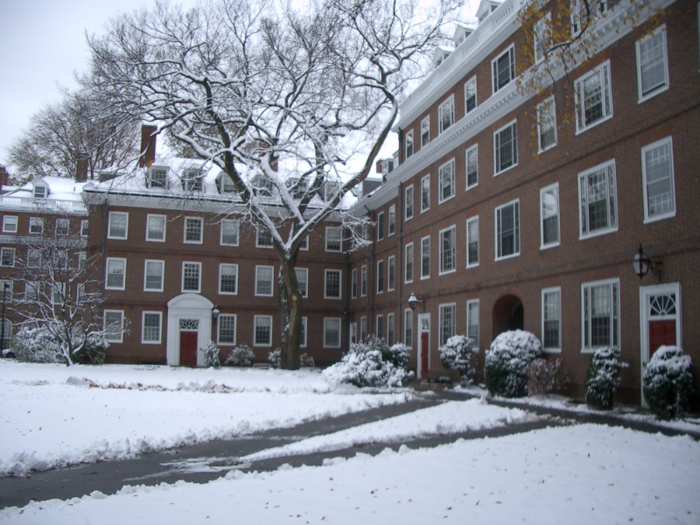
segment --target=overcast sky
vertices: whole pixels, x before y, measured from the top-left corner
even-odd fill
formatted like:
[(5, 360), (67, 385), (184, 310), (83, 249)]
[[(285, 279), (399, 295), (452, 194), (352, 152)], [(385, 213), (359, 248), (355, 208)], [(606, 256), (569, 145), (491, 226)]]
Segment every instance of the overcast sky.
[[(154, 3), (150, 0), (0, 0), (0, 165), (9, 165), (8, 149), (29, 125), (30, 117), (44, 106), (61, 99), (60, 87), (75, 88), (74, 72), (88, 70), (88, 52), (85, 37), (86, 32), (92, 34), (101, 33), (109, 18), (119, 13), (131, 12)], [(194, 5), (196, 0), (178, 0), (183, 5)], [(471, 12), (475, 11), (479, 0), (468, 0), (474, 6)]]

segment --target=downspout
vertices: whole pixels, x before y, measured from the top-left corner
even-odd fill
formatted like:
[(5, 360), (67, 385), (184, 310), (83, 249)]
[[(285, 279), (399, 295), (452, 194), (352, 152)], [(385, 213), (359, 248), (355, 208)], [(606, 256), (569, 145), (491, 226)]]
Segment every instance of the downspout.
[(344, 256), (344, 273), (346, 281), (346, 294), (344, 294), (344, 305), (342, 313), (343, 327), (345, 336), (343, 340), (344, 354), (349, 351), (349, 311), (349, 302), (351, 282), (349, 271), (349, 255), (346, 249)]
[[(366, 323), (365, 327), (367, 337), (370, 333), (371, 321), (371, 294), (372, 286), (371, 288), (372, 262), (374, 247), (374, 242), (371, 242), (367, 257), (367, 272), (366, 317)], [(372, 220), (372, 213), (365, 204), (365, 208), (370, 216), (370, 223)], [(371, 228), (367, 228), (371, 237), (375, 235)]]
[(404, 316), (402, 307), (403, 301), (403, 268), (404, 270), (403, 259), (404, 252), (403, 245), (403, 221), (404, 215), (403, 211), (404, 205), (403, 181), (399, 183), (398, 208), (398, 215), (396, 219), (399, 224), (399, 247), (397, 259), (399, 262), (395, 271), (395, 279), (398, 275), (399, 285), (399, 311), (399, 337), (395, 337), (395, 341), (401, 341), (405, 343), (403, 335), (403, 326)]

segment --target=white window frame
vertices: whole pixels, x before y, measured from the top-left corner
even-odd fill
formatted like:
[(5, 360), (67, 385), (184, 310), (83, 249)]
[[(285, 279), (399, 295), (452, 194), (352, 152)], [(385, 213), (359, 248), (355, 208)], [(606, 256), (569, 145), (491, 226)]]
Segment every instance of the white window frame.
[[(438, 204), (441, 204), (455, 197), (456, 193), (455, 180), (455, 159), (453, 158), (439, 167), (438, 172), (439, 187), (438, 196)], [(450, 193), (446, 196), (444, 194), (447, 189)]]
[[(612, 160), (602, 163), (578, 174), (578, 194), (579, 216), (579, 239), (581, 240), (595, 237), (615, 232), (618, 230), (618, 225), (619, 209), (617, 203), (616, 167), (614, 158)], [(584, 217), (583, 209), (584, 205), (582, 191), (582, 181), (586, 180), (586, 194), (585, 198), (588, 199), (588, 186), (587, 181), (589, 177), (600, 173), (604, 171), (607, 195), (606, 198), (606, 209), (608, 216), (608, 225), (603, 228), (598, 228), (591, 232), (589, 221), (590, 210), (587, 209)]]
[(546, 51), (551, 48), (552, 38), (552, 31), (551, 12), (548, 12), (536, 22), (533, 28), (533, 55), (536, 64), (541, 62), (545, 59)]
[[(466, 268), (474, 268), (479, 266), (480, 262), (480, 254), (481, 250), (479, 238), (479, 215), (467, 218), (466, 223), (465, 239), (466, 241)], [(476, 261), (473, 261), (470, 256), (470, 244), (476, 242), (477, 254)], [(470, 224), (476, 223), (476, 240), (472, 239), (470, 235)]]
[[(219, 263), (219, 270), (218, 293), (221, 295), (237, 295), (239, 280), (239, 265), (231, 263)], [(234, 269), (235, 277), (235, 282), (234, 291), (224, 291), (222, 286), (223, 282), (224, 270), (226, 268), (230, 268)]]
[(351, 297), (352, 299), (356, 299), (358, 295), (358, 270), (357, 268), (353, 268), (351, 272)]
[[(108, 232), (107, 239), (124, 240), (128, 239), (129, 212), (122, 212), (110, 211), (108, 218)], [(125, 221), (124, 230), (123, 236), (118, 234), (113, 231), (113, 219), (117, 220), (115, 219), (118, 217), (123, 217)]]
[[(581, 283), (581, 353), (587, 354), (592, 353), (597, 349), (608, 346), (616, 346), (620, 348), (620, 282), (619, 278), (615, 278)], [(612, 340), (602, 345), (598, 345), (586, 344), (587, 341), (592, 343), (592, 324), (590, 321), (592, 314), (592, 305), (590, 300), (587, 300), (587, 295), (595, 287), (609, 286), (611, 294), (610, 298), (611, 308), (611, 322), (610, 335)], [(615, 318), (617, 318), (617, 325), (615, 328)], [(615, 295), (618, 300), (615, 302)]]
[[(550, 287), (541, 289), (541, 334), (542, 348), (543, 352), (548, 353), (561, 354), (562, 331), (561, 292), (561, 287)], [(558, 344), (555, 346), (546, 346), (546, 321), (556, 321), (558, 324)], [(555, 295), (556, 294), (557, 305), (556, 306), (558, 317), (557, 319), (547, 319), (547, 297)]]
[[(478, 106), (477, 91), (477, 87), (476, 76), (472, 76), (464, 85), (464, 101), (465, 115), (469, 114), (470, 112), (475, 110)], [(474, 106), (470, 111), (468, 108), (468, 101), (473, 96), (474, 100)], [(473, 89), (473, 95), (469, 96), (469, 92)]]
[(41, 249), (28, 248), (27, 253), (27, 268), (40, 268), (42, 264), (42, 253)]
[[(342, 270), (334, 269), (324, 269), (324, 299), (338, 300), (342, 299)], [(338, 273), (338, 297), (328, 295), (328, 275), (331, 273)]]
[[(520, 200), (517, 198), (495, 208), (494, 226), (495, 238), (495, 260), (499, 261), (520, 256), (520, 251), (521, 240), (520, 237)], [(499, 229), (500, 218), (499, 213), (504, 209), (515, 205), (514, 223), (513, 227), (514, 235), (514, 253), (506, 255), (499, 255), (499, 251), (502, 251), (501, 236)]]
[[(165, 260), (152, 260), (148, 259), (144, 261), (144, 284), (143, 288), (144, 292), (162, 292), (164, 289), (164, 268)], [(149, 265), (160, 266), (160, 284), (159, 288), (148, 288), (148, 269)]]
[[(494, 161), (494, 176), (497, 176), (505, 172), (518, 166), (519, 159), (518, 152), (517, 127), (517, 119), (514, 119), (493, 133)], [(511, 164), (506, 167), (501, 166), (500, 152), (503, 147), (501, 135), (511, 127), (511, 139), (510, 143), (511, 151)]]
[[(430, 235), (421, 238), (420, 267), (420, 280), (426, 280), (430, 278)], [(428, 270), (426, 274), (424, 271), (425, 248), (427, 243), (427, 254)]]
[[(220, 246), (239, 246), (240, 238), (240, 219), (222, 219), (220, 223)], [(225, 225), (228, 225), (235, 229), (235, 242), (225, 242)]]
[[(543, 250), (553, 248), (559, 246), (561, 242), (560, 213), (559, 200), (559, 183), (554, 183), (540, 189), (540, 249)], [(545, 242), (545, 220), (553, 216), (546, 210), (545, 203), (545, 197), (548, 193), (554, 195), (556, 211), (555, 211), (557, 234), (556, 240), (548, 242)]]
[[(668, 52), (666, 32), (666, 26), (663, 24), (647, 35), (635, 42), (637, 64), (638, 86), (638, 103), (642, 103), (669, 89), (670, 85)], [(662, 66), (664, 75), (663, 83), (658, 84), (652, 88), (648, 89), (646, 93), (643, 92), (642, 52), (642, 45), (646, 44), (648, 41), (656, 38), (660, 38), (661, 53), (663, 62)]]
[(396, 231), (396, 205), (391, 205), (388, 210), (387, 237), (393, 236)]
[(365, 316), (361, 316), (360, 319), (359, 337), (358, 341), (363, 341), (367, 336), (367, 317)]
[[(544, 153), (557, 145), (557, 132), (556, 109), (555, 96), (550, 96), (542, 102), (537, 105), (537, 132), (538, 154)], [(547, 133), (551, 129), (554, 135), (553, 142), (543, 147), (543, 133)], [(543, 123), (551, 123), (552, 127), (543, 131)]]
[(55, 222), (55, 236), (65, 236), (69, 235), (70, 231), (70, 220), (63, 218), (57, 218)]
[(78, 252), (78, 270), (81, 271), (85, 270), (87, 265), (87, 253), (83, 251)]
[[(443, 347), (448, 339), (457, 333), (457, 321), (456, 317), (457, 313), (456, 308), (456, 303), (439, 304), (439, 314), (438, 337), (438, 345)], [(448, 308), (452, 311), (451, 318), (451, 334), (449, 337), (445, 337), (445, 321), (446, 323), (445, 312)]]
[(2, 229), (3, 233), (17, 233), (18, 229), (18, 216), (9, 215), (5, 215), (3, 218), (3, 224)]
[(300, 280), (299, 277), (303, 274), (303, 289), (300, 285), (299, 291), (303, 298), (308, 298), (308, 277), (309, 273), (308, 268), (295, 267), (295, 271), (297, 279), (298, 285)]
[[(264, 229), (256, 229), (256, 248), (271, 249), (273, 248), (272, 239), (272, 234)], [(265, 244), (265, 237), (269, 235), (270, 244)]]
[[(104, 336), (105, 340), (111, 343), (123, 343), (124, 325), (124, 310), (104, 310), (103, 315), (103, 324)], [(108, 330), (108, 316), (115, 314), (119, 316), (119, 330), (118, 337), (112, 337), (113, 333)]]
[[(515, 80), (516, 76), (515, 67), (515, 51), (514, 44), (512, 44), (491, 61), (492, 82), (493, 94), (506, 87)], [(508, 54), (508, 61), (509, 77), (508, 81), (499, 86), (499, 80), (497, 77), (498, 72), (497, 67), (498, 61)]]
[[(465, 150), (465, 191), (472, 189), (478, 186), (479, 182), (478, 155), (478, 143), (470, 147)], [(476, 180), (473, 184), (469, 184), (470, 166), (470, 157), (474, 160)]]
[[(422, 148), (429, 144), (431, 139), (430, 134), (430, 116), (428, 115), (421, 120), (421, 148)], [(426, 130), (427, 132), (427, 139), (426, 136)]]
[(29, 222), (29, 234), (34, 235), (42, 235), (44, 230), (44, 219), (41, 217), (30, 217)]
[(405, 143), (405, 155), (406, 159), (411, 157), (415, 151), (414, 134), (413, 130), (409, 130), (406, 134)]
[[(574, 83), (576, 111), (576, 135), (595, 127), (609, 120), (613, 117), (613, 106), (611, 82), (610, 59), (606, 61), (579, 77)], [(585, 122), (585, 83), (589, 78), (598, 75), (601, 87), (601, 104), (602, 116), (589, 124)]]
[[(195, 261), (182, 261), (182, 272), (181, 276), (182, 278), (181, 285), (181, 289), (182, 293), (201, 293), (202, 269), (202, 263)], [(198, 269), (198, 286), (196, 290), (192, 289), (185, 289), (185, 275), (186, 269), (188, 265), (195, 265)]]
[[(420, 200), (421, 208), (421, 214), (428, 211), (430, 208), (430, 174), (421, 177), (421, 196)], [(427, 194), (427, 206), (425, 197)]]
[(308, 340), (308, 321), (306, 316), (303, 316), (301, 322), (301, 331), (299, 340), (299, 344), (300, 348), (306, 348)]
[[(480, 303), (479, 299), (472, 299), (466, 301), (466, 333), (467, 337), (474, 339), (474, 344), (477, 349), (479, 348), (480, 328)], [(473, 306), (477, 307), (476, 308), (476, 316), (475, 323), (472, 316)], [(476, 337), (473, 337), (473, 330), (471, 333), (469, 328), (474, 326), (476, 327)]]
[(66, 288), (66, 283), (57, 283), (55, 282), (51, 284), (51, 297), (52, 305), (61, 305), (65, 300), (66, 296), (65, 292)]
[(386, 337), (387, 345), (391, 347), (395, 342), (395, 313), (387, 313), (387, 324)]
[(377, 215), (377, 241), (379, 241), (383, 240), (384, 236), (384, 212), (379, 212)]
[[(384, 329), (383, 314), (377, 314), (375, 320), (375, 333), (376, 337), (380, 339), (384, 339)], [(380, 329), (381, 326), (381, 331)]]
[[(262, 347), (272, 347), (273, 331), (273, 317), (269, 315), (254, 315), (253, 333), (253, 346)], [(269, 340), (267, 343), (263, 342), (259, 342), (257, 337), (258, 333), (258, 321), (269, 321)], [(261, 328), (265, 328), (263, 325)]]
[[(672, 136), (668, 136), (645, 146), (641, 149), (642, 171), (643, 194), (644, 204), (644, 223), (646, 224), (674, 217), (676, 216), (675, 182), (674, 163)], [(672, 209), (668, 211), (652, 215), (651, 216), (649, 211), (648, 178), (648, 171), (647, 154), (664, 146), (668, 146), (669, 160), (668, 158), (669, 169), (670, 201), (672, 205)], [(658, 181), (663, 179), (656, 179)]]
[[(439, 231), (439, 260), (439, 276), (456, 272), (457, 268), (457, 253), (456, 246), (457, 242), (456, 237), (456, 225), (452, 225)], [(445, 249), (446, 235), (449, 232), (451, 239), (450, 246), (447, 250)], [(452, 259), (451, 264), (448, 268), (449, 259), (445, 256), (448, 255)]]
[[(40, 294), (40, 288), (41, 284), (37, 281), (26, 281), (25, 284), (24, 301), (35, 301), (39, 300)], [(3, 281), (0, 281), (0, 287), (4, 286), (3, 285)], [(84, 286), (84, 283), (81, 284)], [(77, 303), (80, 304), (80, 301)]]
[[(5, 267), (14, 267), (16, 259), (16, 248), (2, 247), (0, 250), (0, 266)], [(6, 256), (9, 260), (9, 264), (5, 264), (6, 260)], [(4, 254), (8, 254), (7, 256)]]
[[(146, 232), (146, 241), (151, 242), (166, 242), (167, 215), (149, 214), (147, 215)], [(159, 231), (151, 228), (151, 221), (156, 219), (162, 219), (163, 223), (162, 234), (162, 238), (155, 237), (151, 237), (151, 231), (156, 232)]]
[[(203, 218), (199, 217), (185, 217), (183, 232), (183, 243), (188, 244), (203, 244)], [(198, 239), (188, 239), (188, 234), (190, 230), (189, 224), (199, 224), (198, 233), (199, 231)], [(194, 230), (191, 231), (194, 232)]]
[(80, 233), (81, 237), (85, 238), (88, 237), (89, 231), (89, 220), (81, 220), (80, 227)]
[(395, 290), (396, 276), (396, 269), (395, 256), (393, 255), (387, 258), (387, 291), (389, 292)]
[[(255, 285), (254, 296), (259, 297), (274, 297), (274, 266), (264, 265), (255, 265)], [(263, 270), (270, 272), (270, 293), (262, 293), (259, 291), (259, 287), (262, 282), (260, 274)]]
[[(413, 282), (415, 265), (414, 258), (414, 243), (409, 241), (404, 247), (404, 283), (408, 284)], [(410, 277), (409, 274), (409, 266), (410, 268)]]
[[(452, 94), (438, 106), (438, 136), (446, 131), (455, 124), (455, 114), (454, 95)], [(445, 122), (449, 119), (449, 123)]]
[[(0, 279), (0, 301), (4, 293), (5, 303), (10, 303), (13, 299), (14, 281), (7, 279)], [(8, 286), (6, 294), (4, 287), (6, 283)], [(25, 286), (25, 295), (26, 293), (26, 284)], [(37, 286), (36, 290), (39, 291), (39, 289)], [(57, 304), (56, 302), (51, 304)]]
[[(237, 319), (237, 314), (230, 314), (220, 314), (217, 320), (217, 344), (221, 346), (232, 346), (236, 345), (237, 337), (237, 330), (238, 326)], [(233, 319), (233, 341), (223, 341), (221, 337), (221, 330), (224, 323), (223, 322), (224, 319)]]
[[(342, 323), (341, 318), (337, 317), (330, 317), (324, 318), (323, 337), (323, 348), (340, 348), (342, 343)], [(337, 344), (329, 344), (327, 337), (329, 330), (328, 323), (330, 322), (328, 321), (337, 322), (338, 334), (338, 339)]]
[(367, 295), (368, 287), (368, 268), (366, 264), (361, 265), (360, 278), (360, 297), (364, 297)]
[(414, 185), (412, 184), (405, 188), (404, 207), (405, 216), (404, 218), (404, 222), (408, 221), (412, 219), (414, 215)]
[[(105, 267), (106, 274), (105, 277), (105, 289), (110, 290), (125, 290), (126, 275), (127, 267), (127, 258), (107, 257)], [(110, 275), (121, 275), (121, 285), (109, 285)], [(115, 265), (121, 265), (121, 274), (118, 272), (110, 271), (111, 264), (114, 268)]]
[(382, 259), (377, 261), (377, 265), (376, 294), (378, 295), (383, 293), (384, 291), (385, 278), (384, 273), (384, 260)]
[[(157, 345), (162, 343), (162, 312), (158, 311), (142, 311), (142, 319), (141, 342), (143, 344), (153, 344)], [(158, 319), (157, 336), (158, 334), (157, 340), (153, 339), (146, 339), (146, 315), (152, 316), (153, 315), (157, 315)]]
[(409, 348), (413, 348), (414, 342), (413, 316), (413, 310), (410, 308), (406, 308), (404, 311), (404, 334), (403, 341), (405, 345)]
[[(338, 253), (342, 252), (342, 232), (340, 227), (326, 226), (325, 231), (325, 251)], [(338, 249), (330, 248), (328, 244), (336, 239), (330, 238), (336, 234), (337, 234)]]

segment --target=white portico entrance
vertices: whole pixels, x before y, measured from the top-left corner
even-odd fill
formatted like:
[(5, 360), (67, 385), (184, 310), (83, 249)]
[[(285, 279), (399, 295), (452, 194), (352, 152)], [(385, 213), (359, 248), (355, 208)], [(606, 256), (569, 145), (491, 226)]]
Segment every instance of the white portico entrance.
[(212, 322), (212, 312), (214, 305), (210, 300), (198, 294), (183, 294), (174, 298), (167, 303), (168, 308), (167, 339), (166, 349), (167, 357), (167, 364), (173, 366), (204, 366), (204, 361), (198, 350), (204, 346), (211, 338)]

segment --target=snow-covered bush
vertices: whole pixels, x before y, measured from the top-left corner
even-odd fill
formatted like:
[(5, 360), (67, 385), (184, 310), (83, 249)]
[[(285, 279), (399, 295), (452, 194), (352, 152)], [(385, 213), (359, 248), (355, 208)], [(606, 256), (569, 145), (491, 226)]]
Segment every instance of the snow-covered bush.
[(485, 361), (485, 384), (491, 394), (507, 397), (524, 397), (527, 393), (527, 381), (526, 368), (541, 355), (541, 344), (538, 338), (529, 332), (521, 330), (515, 330), (502, 333), (496, 337), (487, 351)]
[(546, 395), (555, 390), (562, 390), (570, 381), (568, 373), (562, 359), (558, 358), (551, 359), (539, 358), (530, 363), (526, 370), (527, 380), (527, 390), (528, 396), (541, 395)]
[(619, 371), (629, 366), (626, 363), (620, 362), (621, 352), (617, 347), (606, 347), (598, 349), (594, 352), (589, 369), (586, 384), (587, 389), (586, 394), (586, 403), (592, 407), (606, 410), (612, 408), (614, 394), (622, 379), (618, 377)]
[(29, 327), (25, 326), (19, 330), (12, 340), (12, 348), (17, 360), (25, 362), (46, 363), (65, 363), (59, 344), (46, 327)]
[(204, 362), (204, 366), (207, 367), (219, 368), (221, 366), (220, 357), (220, 350), (214, 341), (210, 340), (200, 349), (200, 352), (203, 356)]
[(383, 354), (383, 358), (387, 361), (391, 362), (395, 367), (400, 368), (405, 368), (407, 367), (410, 356), (409, 354), (410, 350), (405, 344), (401, 343), (396, 343), (387, 349), (387, 353)]
[(471, 383), (470, 377), (474, 374), (475, 370), (472, 364), (473, 359), (478, 353), (478, 349), (474, 345), (474, 340), (463, 335), (454, 335), (447, 340), (445, 344), (438, 349), (443, 366), (448, 369), (460, 372), (460, 384), (467, 385)]
[(277, 348), (268, 353), (268, 360), (271, 364), (271, 368), (279, 369), (281, 366), (281, 348)]
[(684, 354), (681, 348), (674, 346), (661, 346), (653, 355), (647, 366), (643, 378), (643, 389), (645, 398), (651, 411), (661, 419), (668, 419), (677, 417), (689, 408), (690, 399), (693, 392), (693, 377), (691, 372), (692, 362), (690, 356)]
[(99, 365), (104, 364), (106, 353), (106, 349), (110, 346), (102, 334), (93, 333), (88, 335), (82, 348), (73, 354), (73, 362), (83, 364), (92, 364)]
[(239, 345), (233, 348), (224, 363), (226, 365), (244, 367), (251, 366), (254, 358), (254, 353), (248, 345), (242, 344), (244, 345)]
[(315, 367), (315, 362), (312, 356), (311, 356), (306, 353), (302, 353), (300, 356), (300, 366), (303, 367), (311, 367), (311, 368)]

